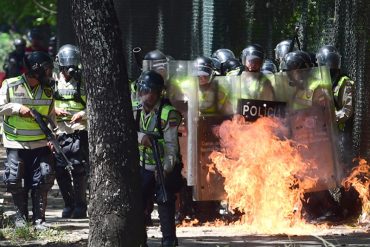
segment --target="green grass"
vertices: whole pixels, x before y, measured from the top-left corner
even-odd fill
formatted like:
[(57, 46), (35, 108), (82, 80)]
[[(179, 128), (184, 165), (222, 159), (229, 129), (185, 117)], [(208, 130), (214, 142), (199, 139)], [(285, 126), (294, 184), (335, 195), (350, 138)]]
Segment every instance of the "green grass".
[(18, 243), (33, 240), (46, 240), (49, 242), (63, 242), (63, 240), (65, 236), (66, 235), (64, 231), (58, 229), (58, 227), (54, 227), (41, 231), (37, 231), (32, 224), (29, 224), (24, 227), (18, 228), (17, 229), (10, 227), (9, 226), (5, 228), (0, 230), (0, 239), (4, 240), (8, 240), (15, 244)]

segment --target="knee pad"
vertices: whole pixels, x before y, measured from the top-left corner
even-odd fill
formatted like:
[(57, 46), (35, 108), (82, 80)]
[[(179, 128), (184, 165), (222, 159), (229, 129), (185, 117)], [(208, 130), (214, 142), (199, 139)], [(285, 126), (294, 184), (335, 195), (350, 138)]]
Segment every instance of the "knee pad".
[(16, 193), (24, 187), (22, 183), (22, 179), (24, 178), (24, 162), (20, 160), (14, 155), (10, 154), (8, 154), (7, 160), (5, 163), (5, 171), (3, 175), (4, 177), (4, 182), (7, 186), (8, 191), (12, 193)]
[(47, 191), (53, 186), (55, 177), (55, 171), (52, 164), (51, 164), (44, 162), (40, 162), (40, 171), (39, 176), (34, 176), (33, 179), (34, 184), (37, 184), (41, 191)]

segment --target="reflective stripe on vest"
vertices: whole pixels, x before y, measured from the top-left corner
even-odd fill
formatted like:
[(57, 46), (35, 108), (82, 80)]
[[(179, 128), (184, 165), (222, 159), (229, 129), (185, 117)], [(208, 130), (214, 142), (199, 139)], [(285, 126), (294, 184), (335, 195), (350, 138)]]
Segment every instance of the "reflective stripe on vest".
[[(42, 87), (41, 85), (37, 85), (33, 91), (35, 91), (33, 94), (25, 78), (22, 76), (15, 79), (13, 78), (3, 82), (7, 84), (10, 103), (18, 103), (36, 110), (43, 115), (48, 115), (50, 111), (50, 107), (52, 103), (52, 90), (48, 87)], [(31, 117), (23, 117), (16, 115), (5, 116), (4, 123), (4, 132), (7, 139), (13, 141), (23, 141), (21, 142), (44, 140), (46, 137), (35, 120)]]
[[(65, 85), (58, 84), (58, 86), (57, 90), (59, 94), (62, 98), (64, 100), (56, 100), (56, 107), (61, 108), (71, 113), (71, 115), (63, 116), (58, 116), (57, 119), (58, 122), (65, 121), (70, 121), (72, 117), (74, 114), (84, 110), (85, 108), (83, 104), (75, 100), (75, 95), (77, 94), (77, 90), (72, 84), (66, 85), (68, 86), (64, 88)], [(80, 89), (81, 93), (81, 99), (85, 102), (86, 102), (86, 98), (85, 91)]]
[[(145, 122), (144, 112), (141, 110), (140, 123), (140, 131), (144, 133), (156, 136), (160, 135), (158, 128), (158, 114), (151, 115), (151, 117)], [(148, 170), (155, 171), (155, 161), (152, 148), (143, 147), (140, 143), (139, 147), (140, 155), (140, 165), (145, 164), (145, 168)], [(161, 128), (163, 128), (167, 125), (168, 117), (171, 111), (176, 109), (172, 105), (163, 105), (161, 112)], [(158, 144), (160, 155), (161, 161), (163, 161), (164, 151), (164, 141), (163, 136), (158, 139)]]

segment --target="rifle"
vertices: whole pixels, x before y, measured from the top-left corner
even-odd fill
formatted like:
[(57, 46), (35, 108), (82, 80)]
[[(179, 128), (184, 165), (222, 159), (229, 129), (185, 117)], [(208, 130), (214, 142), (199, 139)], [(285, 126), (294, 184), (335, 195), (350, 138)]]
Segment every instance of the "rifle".
[(153, 136), (149, 136), (149, 137), (153, 150), (154, 157), (156, 165), (157, 174), (159, 181), (162, 193), (162, 202), (164, 203), (168, 201), (167, 195), (165, 187), (165, 180), (163, 172), (163, 167), (160, 160), (159, 150), (158, 146), (158, 142), (157, 138)]
[(292, 52), (294, 47), (294, 43), (296, 42), (298, 47), (298, 50), (301, 50), (301, 45), (299, 39), (299, 27), (298, 23), (295, 27), (294, 31), (294, 35), (292, 39), (291, 44), (289, 48), (289, 52)]
[(48, 141), (52, 143), (56, 153), (60, 155), (65, 163), (67, 164), (66, 168), (71, 175), (71, 173), (73, 169), (73, 167), (72, 163), (69, 160), (64, 153), (61, 146), (60, 145), (53, 133), (50, 129), (47, 124), (47, 122), (52, 126), (55, 127), (54, 123), (47, 117), (40, 114), (37, 110), (31, 108), (31, 112), (34, 117), (35, 120), (44, 134), (46, 135)]
[(139, 71), (141, 72), (142, 68), (142, 61), (143, 59), (141, 53), (141, 48), (139, 47), (134, 47), (132, 51), (135, 59), (136, 65)]

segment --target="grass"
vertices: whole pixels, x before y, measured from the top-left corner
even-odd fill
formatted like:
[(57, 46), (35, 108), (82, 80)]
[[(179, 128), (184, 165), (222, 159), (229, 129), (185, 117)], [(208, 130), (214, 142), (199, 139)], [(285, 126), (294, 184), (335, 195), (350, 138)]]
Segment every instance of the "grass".
[(33, 225), (29, 223), (25, 226), (16, 229), (11, 226), (7, 226), (6, 228), (0, 230), (0, 240), (7, 240), (14, 244), (32, 240), (46, 240), (49, 242), (63, 242), (65, 236), (65, 232), (55, 227), (40, 231), (36, 230)]

